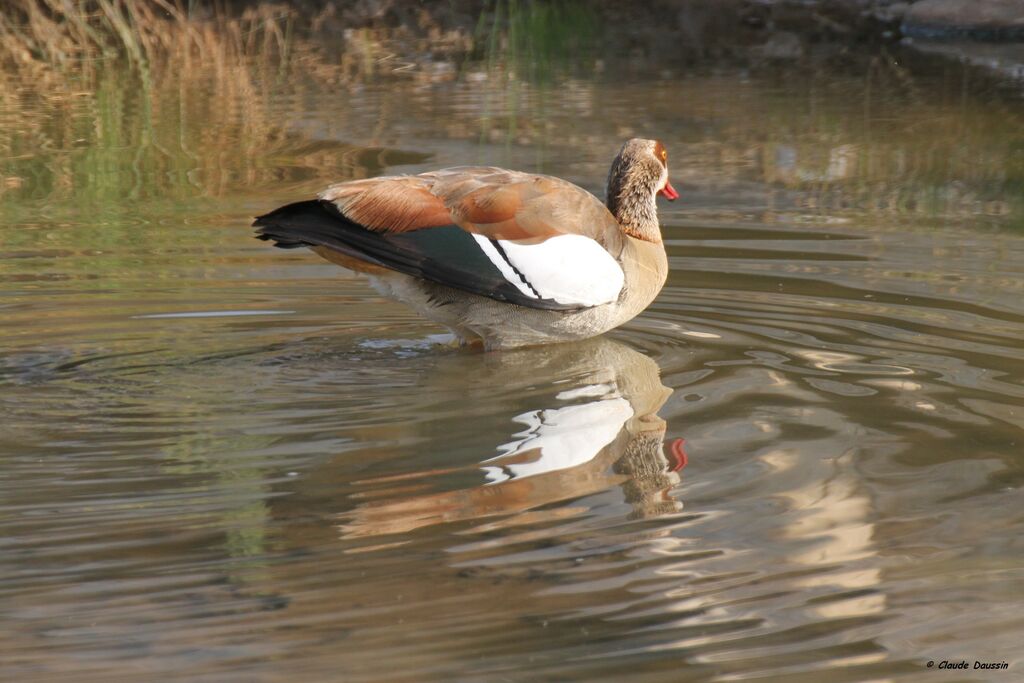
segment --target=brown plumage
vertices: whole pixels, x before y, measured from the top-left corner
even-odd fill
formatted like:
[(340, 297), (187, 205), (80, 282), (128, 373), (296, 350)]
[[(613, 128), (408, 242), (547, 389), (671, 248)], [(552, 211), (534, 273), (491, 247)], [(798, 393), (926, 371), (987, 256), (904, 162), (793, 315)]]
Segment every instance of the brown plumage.
[(537, 241), (560, 234), (581, 234), (602, 243), (620, 232), (618, 224), (608, 210), (596, 197), (561, 179), (491, 167), (456, 167), (412, 176), (388, 176), (336, 184), (321, 193), (319, 199), (333, 203), (341, 214), (363, 227), (383, 232), (401, 232), (454, 224), (469, 232), (495, 239)]

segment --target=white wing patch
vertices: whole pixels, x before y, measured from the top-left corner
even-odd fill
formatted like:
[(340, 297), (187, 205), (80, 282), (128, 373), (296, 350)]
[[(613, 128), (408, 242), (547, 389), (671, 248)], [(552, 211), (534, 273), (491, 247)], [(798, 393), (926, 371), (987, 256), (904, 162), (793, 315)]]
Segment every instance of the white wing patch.
[[(517, 422), (526, 425), (526, 429), (515, 435), (516, 440), (499, 447), (501, 454), (484, 462), (483, 470), (490, 485), (507, 479), (533, 476), (559, 470), (568, 469), (592, 460), (610, 443), (614, 440), (634, 412), (628, 401), (620, 397), (612, 397), (590, 403), (528, 412), (513, 418)], [(539, 457), (529, 462), (517, 462), (518, 455), (535, 449), (539, 450)]]
[(613, 257), (595, 240), (579, 235), (561, 235), (550, 238), (539, 244), (526, 245), (506, 240), (493, 241), (483, 236), (474, 234), (476, 240), (484, 252), (506, 279), (524, 294), (537, 299), (550, 299), (566, 305), (596, 306), (617, 300), (624, 283), (624, 273)]
[(492, 263), (497, 267), (504, 277), (525, 295), (534, 298), (540, 298), (537, 292), (530, 288), (530, 287), (521, 274), (516, 273), (515, 269), (511, 264), (498, 250), (490, 239), (478, 234), (473, 234), (474, 238), (482, 250)]

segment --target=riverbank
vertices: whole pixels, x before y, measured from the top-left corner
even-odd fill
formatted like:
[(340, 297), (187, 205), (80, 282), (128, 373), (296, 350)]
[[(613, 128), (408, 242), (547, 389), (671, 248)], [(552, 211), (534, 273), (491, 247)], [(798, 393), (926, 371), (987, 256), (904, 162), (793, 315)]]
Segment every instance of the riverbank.
[[(118, 58), (141, 64), (162, 60), (253, 58), (279, 60), (300, 57), (311, 69), (323, 64), (340, 67), (339, 77), (348, 81), (387, 77), (426, 79), (451, 77), (466, 61), (500, 62), (519, 77), (542, 77), (566, 67), (588, 70), (613, 63), (675, 69), (697, 65), (744, 66), (853, 57), (900, 43), (929, 52), (964, 56), (977, 41), (1002, 41), (1005, 45), (980, 49), (979, 66), (995, 64), (1010, 75), (1024, 37), (1024, 0), (916, 0), (820, 0), (813, 2), (790, 0), (658, 0), (638, 6), (614, 2), (520, 2), (496, 0), (456, 0), (424, 3), (411, 0), (364, 0), (354, 3), (304, 1), (286, 4), (247, 0), (181, 3), (175, 0), (103, 0), (71, 6), (51, 0), (12, 0), (0, 9), (0, 62), (52, 77), (52, 70), (87, 74), (99, 59)], [(956, 50), (934, 49), (931, 41), (957, 39)]]

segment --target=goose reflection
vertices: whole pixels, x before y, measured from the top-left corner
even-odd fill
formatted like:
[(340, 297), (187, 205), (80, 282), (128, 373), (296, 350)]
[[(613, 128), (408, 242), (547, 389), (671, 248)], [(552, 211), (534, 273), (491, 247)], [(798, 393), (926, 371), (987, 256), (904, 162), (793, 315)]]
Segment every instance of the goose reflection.
[[(618, 342), (601, 338), (581, 343), (494, 353), (475, 357), (490, 387), (557, 387), (557, 393), (538, 398), (536, 407), (511, 415), (507, 434), (495, 434), (495, 455), (482, 453), (479, 464), (460, 470), (477, 470), (478, 485), (455, 490), (364, 502), (343, 515), (339, 531), (347, 538), (402, 533), (429, 525), (520, 514), (511, 522), (536, 521), (535, 515), (520, 515), (542, 506), (579, 497), (618, 486), (633, 509), (632, 516), (642, 518), (678, 511), (683, 506), (669, 494), (687, 461), (681, 439), (664, 448), (666, 422), (656, 414), (672, 392), (660, 382), (658, 366), (653, 360)], [(438, 475), (437, 470), (398, 477), (406, 485), (411, 477)], [(574, 514), (565, 508), (544, 513), (558, 516)], [(387, 483), (389, 477), (362, 483)], [(448, 382), (435, 376), (425, 381)]]

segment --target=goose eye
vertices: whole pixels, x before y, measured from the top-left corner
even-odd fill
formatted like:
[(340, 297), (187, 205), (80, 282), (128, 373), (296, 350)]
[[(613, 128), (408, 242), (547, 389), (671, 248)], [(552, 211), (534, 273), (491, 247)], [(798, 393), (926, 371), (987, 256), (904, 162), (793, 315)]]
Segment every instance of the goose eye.
[(656, 157), (662, 164), (667, 166), (667, 151), (660, 141), (658, 141), (655, 146), (654, 152)]

